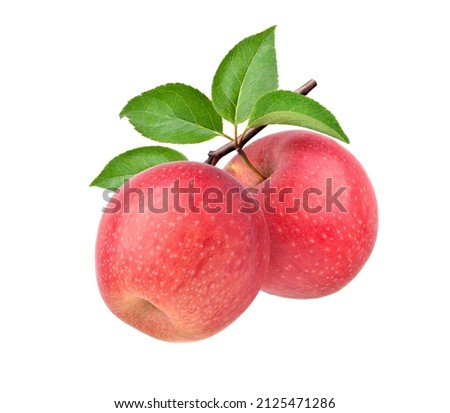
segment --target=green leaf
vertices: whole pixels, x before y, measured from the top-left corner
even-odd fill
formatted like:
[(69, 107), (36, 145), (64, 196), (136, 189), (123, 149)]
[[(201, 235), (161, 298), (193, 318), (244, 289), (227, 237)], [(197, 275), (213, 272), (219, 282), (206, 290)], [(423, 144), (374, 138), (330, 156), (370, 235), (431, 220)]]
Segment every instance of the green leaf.
[(349, 140), (333, 114), (327, 109), (317, 102), (312, 99), (294, 92), (278, 90), (268, 93), (259, 99), (252, 111), (249, 118), (248, 127), (256, 127), (271, 124), (283, 124), (299, 126), (314, 130), (323, 133), (349, 144)]
[(275, 26), (257, 34), (249, 37), (241, 41), (228, 53), (220, 64), (213, 79), (212, 92), (212, 98), (213, 104), (218, 113), (225, 119), (236, 125), (247, 120), (252, 108), (257, 100), (268, 91), (276, 90), (278, 86), (278, 80), (276, 56), (274, 42)]
[(129, 101), (121, 112), (120, 117), (126, 116), (137, 131), (146, 137), (161, 142), (181, 144), (196, 143), (205, 141), (222, 134), (222, 120), (215, 110), (210, 100), (202, 93), (193, 87), (179, 83), (164, 85), (143, 93)]
[(111, 160), (102, 171), (92, 182), (89, 186), (98, 186), (106, 189), (117, 190), (126, 180), (143, 171), (158, 164), (175, 161), (184, 160), (188, 160), (182, 153), (166, 147), (156, 146), (150, 146), (133, 149), (119, 155)]

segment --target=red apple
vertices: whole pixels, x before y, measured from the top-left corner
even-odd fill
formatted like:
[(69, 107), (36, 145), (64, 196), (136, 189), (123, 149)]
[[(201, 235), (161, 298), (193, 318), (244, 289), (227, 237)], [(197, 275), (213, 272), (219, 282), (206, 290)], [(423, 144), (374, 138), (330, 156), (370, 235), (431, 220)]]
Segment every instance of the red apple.
[(301, 298), (311, 298), (324, 296), (336, 292), (352, 280), (365, 264), (374, 246), (377, 232), (377, 203), (372, 185), (364, 169), (354, 156), (335, 140), (311, 131), (295, 130), (273, 134), (260, 139), (245, 147), (245, 152), (250, 161), (267, 179), (259, 177), (245, 164), (240, 156), (235, 156), (224, 169), (242, 182), (244, 186), (258, 189), (258, 197), (268, 223), (271, 242), (269, 269), (262, 288), (266, 292), (286, 297)]
[(128, 324), (156, 338), (169, 341), (190, 341), (202, 339), (217, 333), (232, 322), (248, 307), (259, 291), (268, 266), (269, 248), (268, 232), (263, 213), (244, 213), (240, 211), (246, 204), (237, 193), (244, 189), (237, 180), (218, 168), (200, 163), (183, 161), (164, 164), (149, 169), (135, 176), (112, 198), (101, 219), (96, 246), (96, 264), (98, 285), (104, 300), (113, 313)]

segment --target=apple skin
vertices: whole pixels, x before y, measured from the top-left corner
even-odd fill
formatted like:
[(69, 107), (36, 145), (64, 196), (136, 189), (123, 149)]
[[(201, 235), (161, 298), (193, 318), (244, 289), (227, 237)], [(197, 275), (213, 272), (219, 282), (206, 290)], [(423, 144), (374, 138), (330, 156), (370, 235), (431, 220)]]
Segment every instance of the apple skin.
[(154, 205), (161, 206), (162, 188), (171, 188), (178, 178), (181, 188), (187, 188), (189, 180), (194, 180), (196, 188), (200, 188), (202, 193), (194, 196), (195, 206), (201, 208), (200, 213), (189, 211), (188, 195), (180, 196), (179, 205), (186, 209), (186, 213), (176, 212), (170, 201), (167, 213), (150, 212), (146, 206), (143, 213), (139, 213), (139, 195), (129, 192), (129, 213), (124, 212), (125, 191), (121, 190), (112, 198), (108, 206), (111, 210), (121, 203), (120, 211), (113, 213), (104, 213), (100, 222), (96, 246), (96, 266), (99, 289), (106, 304), (116, 316), (144, 333), (162, 340), (177, 342), (200, 340), (217, 333), (236, 319), (251, 303), (260, 289), (268, 265), (270, 244), (267, 226), (262, 212), (250, 214), (239, 212), (243, 202), (239, 197), (235, 197), (230, 214), (223, 208), (221, 213), (206, 212), (202, 202), (203, 191), (207, 188), (218, 188), (224, 193), (231, 188), (244, 189), (239, 182), (219, 168), (197, 162), (181, 161), (155, 166), (137, 175), (130, 180), (129, 188), (154, 189)]
[[(245, 153), (254, 166), (270, 180), (272, 188), (293, 188), (293, 193), (282, 198), (271, 194), (271, 204), (276, 212), (265, 210), (271, 241), (269, 269), (261, 288), (268, 293), (290, 298), (316, 298), (331, 294), (341, 289), (355, 277), (369, 258), (376, 240), (378, 222), (377, 203), (372, 185), (364, 169), (354, 156), (333, 139), (309, 130), (292, 130), (273, 134), (257, 140), (245, 147)], [(327, 210), (325, 197), (310, 193), (308, 200), (308, 213), (303, 207), (294, 213), (286, 213), (286, 206), (293, 206), (293, 198), (301, 198), (306, 188), (315, 188), (326, 194), (326, 181), (331, 178), (333, 195), (341, 186), (347, 189), (337, 198), (346, 211), (333, 205)], [(248, 187), (263, 189), (264, 183), (243, 161), (240, 156), (234, 156), (224, 169)], [(259, 191), (257, 196), (263, 206), (264, 198)], [(317, 207), (322, 207), (321, 211), (312, 213)]]

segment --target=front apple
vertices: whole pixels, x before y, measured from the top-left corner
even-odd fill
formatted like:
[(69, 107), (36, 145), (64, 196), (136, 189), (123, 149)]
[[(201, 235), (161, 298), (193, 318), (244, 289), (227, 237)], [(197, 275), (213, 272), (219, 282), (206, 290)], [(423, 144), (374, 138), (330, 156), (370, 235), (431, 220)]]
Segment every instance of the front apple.
[(103, 214), (99, 228), (96, 249), (97, 280), (104, 300), (113, 313), (127, 323), (152, 336), (166, 341), (191, 341), (205, 338), (220, 331), (238, 317), (250, 304), (260, 289), (269, 261), (269, 241), (267, 227), (262, 213), (242, 213), (245, 203), (238, 194), (244, 188), (237, 180), (218, 168), (203, 164), (185, 161), (168, 163), (151, 168), (132, 178), (113, 198)]
[(260, 139), (245, 147), (245, 152), (250, 161), (267, 179), (263, 181), (245, 164), (240, 156), (235, 156), (224, 169), (247, 186), (257, 189), (261, 207), (265, 212), (271, 240), (269, 270), (261, 289), (276, 295), (297, 298), (311, 298), (324, 296), (336, 292), (353, 279), (366, 262), (374, 246), (377, 232), (377, 203), (371, 182), (363, 168), (353, 155), (332, 139), (311, 131), (295, 130), (273, 134)]

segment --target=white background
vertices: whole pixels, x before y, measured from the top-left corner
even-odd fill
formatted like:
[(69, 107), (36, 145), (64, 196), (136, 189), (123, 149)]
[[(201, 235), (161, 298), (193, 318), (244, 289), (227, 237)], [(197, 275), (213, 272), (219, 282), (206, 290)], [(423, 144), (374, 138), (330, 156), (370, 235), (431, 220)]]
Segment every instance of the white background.
[[(114, 412), (113, 400), (183, 399), (208, 398), (255, 401), (257, 397), (334, 397), (337, 412), (443, 412), (449, 409), (449, 233), (449, 110), (448, 9), (445, 1), (225, 1), (43, 1), (2, 2), (0, 9), (0, 94), (1, 190), (0, 410), (6, 412)], [(197, 343), (173, 344), (157, 341), (122, 323), (109, 312), (98, 293), (94, 268), (94, 242), (103, 203), (101, 189), (88, 187), (109, 159), (126, 150), (151, 143), (117, 115), (130, 97), (164, 83), (178, 81), (193, 85), (209, 95), (212, 77), (222, 57), (237, 41), (277, 23), (276, 40), (281, 88), (294, 89), (312, 77), (320, 84), (310, 95), (334, 112), (352, 141), (348, 148), (362, 162), (374, 183), (380, 207), (379, 238), (371, 258), (357, 278), (341, 292), (323, 299), (308, 301), (287, 300), (262, 293), (237, 321), (218, 335)], [(222, 145), (219, 139), (183, 150), (192, 160), (204, 161), (207, 151)]]

